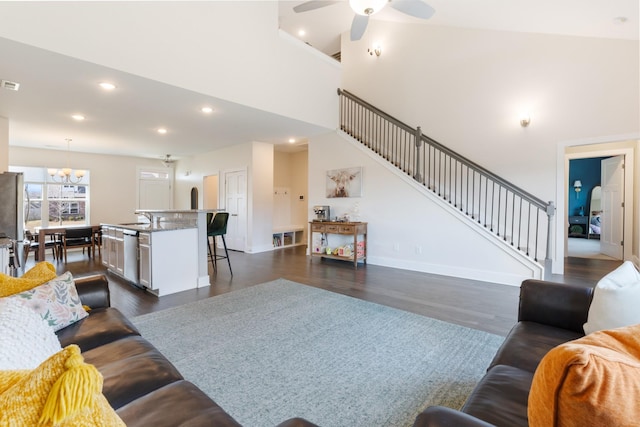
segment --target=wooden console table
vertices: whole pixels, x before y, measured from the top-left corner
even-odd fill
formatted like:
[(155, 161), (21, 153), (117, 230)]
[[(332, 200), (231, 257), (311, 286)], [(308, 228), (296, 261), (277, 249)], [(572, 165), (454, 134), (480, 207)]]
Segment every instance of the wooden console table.
[[(367, 237), (367, 222), (340, 222), (318, 221), (310, 221), (309, 244), (309, 249), (311, 257), (317, 257), (335, 259), (353, 262), (356, 269), (358, 261), (363, 261), (366, 265)], [(326, 245), (313, 245), (313, 239), (314, 233), (318, 233), (339, 235), (352, 236), (352, 246), (350, 250), (342, 246), (342, 251), (337, 254), (333, 253), (337, 248), (340, 252), (340, 247), (336, 248), (328, 246), (328, 239), (325, 241)], [(358, 236), (362, 236), (362, 240), (358, 241)], [(331, 250), (327, 254), (327, 248)]]

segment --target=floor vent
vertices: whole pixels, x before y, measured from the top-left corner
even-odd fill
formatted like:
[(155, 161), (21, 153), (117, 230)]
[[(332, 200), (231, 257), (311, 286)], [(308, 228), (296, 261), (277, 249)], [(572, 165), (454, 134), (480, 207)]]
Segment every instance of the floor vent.
[(18, 91), (20, 85), (19, 83), (5, 80), (0, 80), (0, 87), (3, 88), (10, 90), (17, 91)]

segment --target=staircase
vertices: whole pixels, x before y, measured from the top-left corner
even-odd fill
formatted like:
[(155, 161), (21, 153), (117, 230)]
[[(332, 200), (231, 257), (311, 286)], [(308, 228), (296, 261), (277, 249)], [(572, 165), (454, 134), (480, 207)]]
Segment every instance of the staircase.
[(447, 148), (440, 143), (422, 134), (420, 127), (414, 129), (387, 114), (345, 90), (337, 89), (340, 100), (339, 128), (343, 131), (446, 202), (457, 214), (464, 215), (498, 239), (507, 247), (540, 264), (547, 276), (551, 271), (550, 243), (551, 220), (555, 210), (553, 202), (547, 203), (473, 162)]

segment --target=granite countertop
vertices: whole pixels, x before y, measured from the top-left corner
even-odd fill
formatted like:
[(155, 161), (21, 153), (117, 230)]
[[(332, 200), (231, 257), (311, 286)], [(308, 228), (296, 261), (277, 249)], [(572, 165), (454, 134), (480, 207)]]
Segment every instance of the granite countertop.
[(184, 222), (161, 222), (159, 223), (133, 223), (113, 224), (101, 223), (101, 226), (105, 226), (119, 228), (136, 231), (144, 232), (172, 231), (186, 229), (197, 228), (196, 224), (192, 224)]
[(0, 238), (0, 248), (10, 248), (12, 245), (12, 240), (8, 238), (3, 238)]

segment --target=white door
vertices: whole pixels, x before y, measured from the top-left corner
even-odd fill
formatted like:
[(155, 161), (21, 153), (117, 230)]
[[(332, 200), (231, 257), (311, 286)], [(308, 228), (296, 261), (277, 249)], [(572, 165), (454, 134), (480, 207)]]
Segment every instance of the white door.
[(225, 202), (226, 209), (229, 214), (229, 219), (227, 229), (227, 233), (225, 237), (228, 249), (244, 251), (246, 243), (247, 215), (247, 208), (246, 197), (247, 189), (246, 170), (227, 172), (225, 175)]
[(623, 205), (624, 201), (624, 156), (615, 156), (601, 161), (602, 214), (601, 217), (601, 237), (600, 244), (602, 253), (611, 257), (618, 259), (623, 259), (624, 215)]
[(152, 168), (138, 168), (138, 209), (160, 209), (164, 210), (173, 208), (172, 181), (173, 183), (173, 168), (156, 169)]
[(139, 182), (139, 209), (171, 209), (171, 186), (169, 180), (151, 180), (141, 179)]

